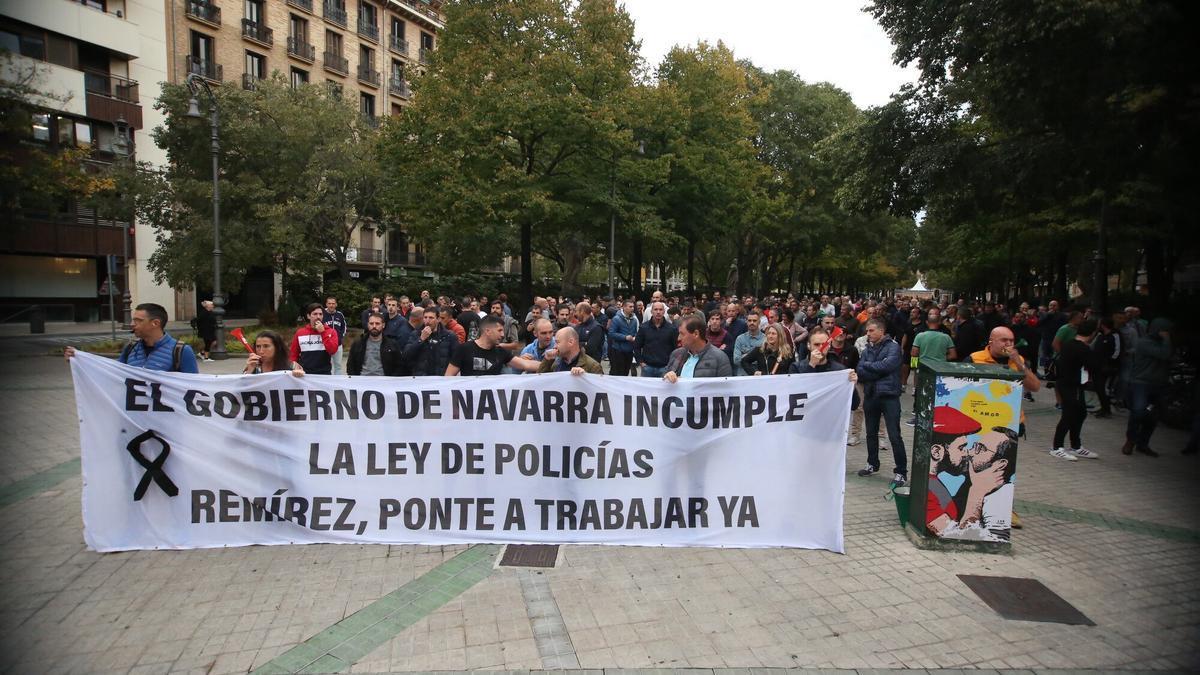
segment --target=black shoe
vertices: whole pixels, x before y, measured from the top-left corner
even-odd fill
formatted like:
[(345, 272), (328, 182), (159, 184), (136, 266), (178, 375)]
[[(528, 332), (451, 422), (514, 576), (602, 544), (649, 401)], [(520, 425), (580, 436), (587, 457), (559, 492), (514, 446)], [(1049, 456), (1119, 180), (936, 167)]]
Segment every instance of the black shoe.
[(1095, 413), (1091, 416), (1097, 419), (1107, 419), (1112, 417), (1111, 412), (1107, 412), (1101, 411), (1102, 412)]
[(876, 473), (879, 471), (879, 467), (875, 466), (867, 465), (865, 468), (861, 469), (856, 474), (861, 477), (867, 477)]
[(1139, 447), (1135, 449), (1140, 453), (1146, 455), (1150, 457), (1155, 458), (1159, 457), (1160, 454), (1148, 447)]
[(1196, 454), (1198, 445), (1193, 444), (1186, 447), (1182, 450), (1182, 454), (1187, 455)]

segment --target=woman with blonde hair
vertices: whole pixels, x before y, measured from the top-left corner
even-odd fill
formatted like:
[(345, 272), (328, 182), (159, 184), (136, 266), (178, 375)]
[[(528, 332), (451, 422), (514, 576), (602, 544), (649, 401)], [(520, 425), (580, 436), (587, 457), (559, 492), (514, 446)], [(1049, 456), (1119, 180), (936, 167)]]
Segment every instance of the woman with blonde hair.
[(794, 351), (790, 331), (780, 323), (770, 323), (765, 330), (765, 342), (760, 346), (753, 349), (742, 358), (742, 368), (748, 375), (766, 375), (787, 374), (794, 358)]

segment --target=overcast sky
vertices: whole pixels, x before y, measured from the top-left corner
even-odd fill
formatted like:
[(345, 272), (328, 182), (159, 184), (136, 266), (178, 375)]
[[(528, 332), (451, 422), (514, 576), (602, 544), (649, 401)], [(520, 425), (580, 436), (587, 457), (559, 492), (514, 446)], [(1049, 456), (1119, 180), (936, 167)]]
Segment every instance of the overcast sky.
[(791, 70), (808, 82), (827, 81), (847, 91), (860, 108), (884, 104), (901, 85), (916, 80), (916, 69), (901, 69), (891, 62), (892, 45), (874, 19), (862, 10), (867, 0), (623, 0), (625, 7), (636, 23), (636, 35), (642, 42), (642, 55), (653, 70), (673, 45), (694, 45), (698, 40), (722, 41), (733, 50), (736, 58), (747, 58), (764, 70)]

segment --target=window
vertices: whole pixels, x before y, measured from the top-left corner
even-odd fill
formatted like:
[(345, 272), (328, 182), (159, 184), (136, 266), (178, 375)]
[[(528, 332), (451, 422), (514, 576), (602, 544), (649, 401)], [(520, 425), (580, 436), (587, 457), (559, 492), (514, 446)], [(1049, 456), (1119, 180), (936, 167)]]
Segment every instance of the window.
[(395, 39), (400, 40), (405, 39), (405, 22), (396, 17), (391, 17), (390, 22), (391, 26), (391, 34)]
[(245, 0), (245, 19), (259, 25), (265, 24), (264, 4), (264, 0)]
[(371, 118), (375, 117), (375, 97), (369, 94), (363, 93), (360, 96), (360, 112), (365, 116)]
[(421, 49), (432, 50), (433, 48), (433, 36), (425, 32), (421, 32)]
[(391, 80), (398, 82), (401, 82), (405, 80), (404, 66), (403, 62), (392, 58), (391, 63), (391, 68), (390, 72)]
[(70, 147), (75, 144), (74, 127), (73, 121), (69, 118), (60, 116), (56, 118), (57, 136), (57, 142), (60, 147)]
[(211, 62), (214, 52), (213, 46), (214, 42), (213, 38), (198, 32), (192, 30), (191, 35), (191, 55), (194, 60), (206, 65)]
[(364, 26), (377, 27), (377, 7), (365, 2), (360, 2), (359, 7), (359, 26)]
[(290, 15), (289, 30), (289, 35), (295, 43), (304, 44), (308, 44), (308, 36), (307, 29), (308, 21), (294, 14)]
[(297, 88), (308, 83), (309, 79), (308, 72), (293, 67), (290, 72), (290, 80), (292, 88)]
[(32, 134), (34, 140), (48, 143), (50, 140), (50, 116), (47, 114), (39, 114), (31, 114)]
[(79, 121), (75, 121), (74, 125), (75, 131), (75, 139), (76, 143), (79, 147), (88, 148), (92, 146), (93, 137), (92, 136), (92, 128), (90, 122)]
[(0, 30), (0, 49), (16, 55), (20, 51), (20, 38), (18, 34), (5, 30)]
[(326, 30), (326, 53), (338, 56), (342, 56), (343, 52), (343, 39), (341, 34), (331, 30)]
[(249, 51), (245, 51), (245, 73), (256, 79), (264, 79), (266, 74), (265, 57), (259, 54)]
[[(51, 63), (73, 69), (79, 69), (79, 61), (75, 42), (65, 37), (49, 34), (46, 45), (47, 60)], [(106, 61), (105, 66), (106, 71), (108, 65)]]
[(360, 46), (360, 53), (359, 62), (361, 71), (373, 70), (374, 62), (374, 50), (364, 46)]
[(343, 85), (333, 80), (326, 80), (326, 86), (327, 86), (331, 97), (337, 100), (341, 100), (343, 95)]

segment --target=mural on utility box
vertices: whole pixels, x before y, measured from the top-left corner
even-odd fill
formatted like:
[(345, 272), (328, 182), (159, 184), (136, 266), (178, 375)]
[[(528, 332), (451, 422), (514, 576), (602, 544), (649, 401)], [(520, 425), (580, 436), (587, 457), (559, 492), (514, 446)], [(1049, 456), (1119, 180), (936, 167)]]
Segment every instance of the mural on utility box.
[(930, 534), (946, 539), (999, 542), (1010, 540), (1022, 387), (1020, 382), (941, 376), (936, 377), (925, 522)]

